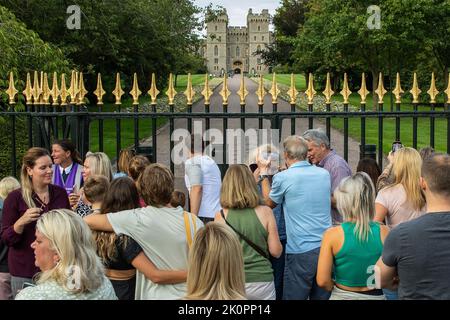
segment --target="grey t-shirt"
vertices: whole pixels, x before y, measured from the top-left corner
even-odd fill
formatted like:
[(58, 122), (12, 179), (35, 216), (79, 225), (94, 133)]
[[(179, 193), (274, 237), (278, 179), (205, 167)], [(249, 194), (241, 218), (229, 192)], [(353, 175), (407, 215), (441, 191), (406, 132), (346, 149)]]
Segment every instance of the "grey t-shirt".
[(397, 268), (400, 281), (398, 293), (400, 299), (450, 299), (450, 212), (441, 212), (437, 213), (428, 213), (416, 219), (401, 224), (390, 232), (385, 241), (382, 259), (385, 265)]

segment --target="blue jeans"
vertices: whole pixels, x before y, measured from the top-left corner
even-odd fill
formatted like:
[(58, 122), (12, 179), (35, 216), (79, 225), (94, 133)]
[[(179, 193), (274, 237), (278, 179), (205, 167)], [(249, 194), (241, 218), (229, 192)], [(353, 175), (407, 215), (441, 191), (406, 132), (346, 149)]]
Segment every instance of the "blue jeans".
[(398, 295), (398, 290), (392, 291), (393, 290), (383, 289), (383, 292), (386, 298), (386, 300), (399, 300)]
[(285, 255), (286, 239), (282, 239), (284, 240), (280, 240), (283, 248), (281, 256), (279, 258), (275, 258), (271, 257), (271, 261), (274, 275), (274, 281), (276, 293), (276, 300), (282, 300), (283, 294), (283, 283), (285, 264)]
[(331, 293), (319, 287), (316, 282), (316, 277), (319, 253), (320, 251), (320, 247), (307, 252), (299, 254), (286, 254), (286, 261), (284, 279), (284, 285), (283, 300), (328, 300), (331, 294)]

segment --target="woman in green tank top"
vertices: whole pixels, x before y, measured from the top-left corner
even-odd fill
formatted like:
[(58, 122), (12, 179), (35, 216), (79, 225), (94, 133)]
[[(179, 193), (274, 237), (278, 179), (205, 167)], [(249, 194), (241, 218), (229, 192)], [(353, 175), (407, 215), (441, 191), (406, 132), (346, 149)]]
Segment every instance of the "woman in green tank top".
[(381, 289), (375, 289), (375, 265), (382, 253), (384, 240), (389, 232), (389, 228), (373, 221), (375, 210), (375, 189), (369, 176), (363, 172), (359, 172), (349, 177), (344, 179), (334, 192), (339, 212), (343, 215), (344, 222), (339, 226), (328, 229), (324, 234), (318, 263), (317, 282), (320, 287), (333, 292), (329, 300), (339, 300), (343, 299), (356, 300), (382, 300), (384, 296)]
[[(273, 272), (269, 258), (269, 254), (275, 257), (280, 257), (282, 250), (282, 246), (280, 242), (275, 219), (272, 211), (269, 207), (261, 205), (261, 201), (255, 180), (249, 168), (244, 165), (231, 165), (224, 177), (221, 189), (220, 203), (223, 210), (223, 217), (221, 212), (217, 212), (215, 216), (215, 221), (226, 223), (235, 230), (238, 235), (243, 250), (246, 287), (246, 294), (248, 299), (275, 300), (275, 290), (273, 278)], [(241, 235), (252, 242), (254, 246), (250, 245)]]

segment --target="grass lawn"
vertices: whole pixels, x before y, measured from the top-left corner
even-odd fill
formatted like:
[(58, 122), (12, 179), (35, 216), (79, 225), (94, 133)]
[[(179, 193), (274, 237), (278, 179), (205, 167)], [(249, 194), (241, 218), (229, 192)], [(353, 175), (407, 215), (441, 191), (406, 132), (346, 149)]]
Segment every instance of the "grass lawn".
[[(294, 75), (295, 85), (297, 90), (306, 90), (307, 86), (306, 85), (306, 81), (304, 75), (300, 74), (296, 74)], [(291, 82), (291, 75), (289, 74), (276, 74), (276, 79), (277, 83), (282, 84), (288, 86), (290, 86)], [(271, 81), (273, 80), (273, 76), (272, 74), (268, 74), (264, 76), (264, 79)]]

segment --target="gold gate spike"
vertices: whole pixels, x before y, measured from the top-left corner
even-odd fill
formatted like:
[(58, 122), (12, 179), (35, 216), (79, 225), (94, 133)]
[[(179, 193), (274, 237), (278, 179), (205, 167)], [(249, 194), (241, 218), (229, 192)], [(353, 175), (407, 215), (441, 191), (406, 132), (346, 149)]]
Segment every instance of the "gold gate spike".
[(44, 103), (43, 94), (43, 90), (44, 74), (42, 70), (40, 73), (39, 91), (40, 92), (39, 99), (39, 104), (43, 105)]
[(344, 73), (344, 79), (343, 88), (340, 93), (343, 96), (344, 100), (344, 104), (348, 104), (349, 102), (349, 96), (350, 96), (352, 92), (349, 90), (348, 81), (347, 73)]
[(210, 103), (210, 98), (212, 94), (212, 91), (209, 86), (209, 78), (208, 74), (205, 74), (205, 79), (204, 88), (202, 92), (201, 93), (204, 97), (204, 103), (205, 105), (209, 105)]
[(361, 104), (366, 104), (366, 100), (367, 96), (370, 92), (367, 89), (365, 77), (365, 73), (363, 71), (362, 76), (362, 81), (360, 90), (358, 92), (361, 98)]
[(81, 71), (79, 74), (79, 80), (78, 78), (79, 86), (78, 93), (79, 93), (77, 105), (81, 105), (85, 104), (85, 97), (88, 92), (85, 87), (84, 84), (83, 74)]
[(134, 73), (133, 80), (133, 86), (131, 92), (130, 90), (130, 94), (133, 98), (133, 102), (132, 105), (139, 105), (139, 97), (141, 94), (142, 93), (139, 88), (138, 83), (137, 73)]
[(25, 103), (28, 105), (32, 103), (33, 92), (33, 88), (31, 86), (31, 78), (30, 73), (27, 73), (27, 77), (25, 91), (24, 89), (23, 94), (25, 97)]
[(124, 92), (121, 87), (120, 74), (121, 73), (117, 73), (116, 76), (116, 83), (114, 91), (112, 92), (116, 99), (115, 104), (117, 105), (121, 105), (121, 98), (124, 93)]
[(331, 102), (331, 98), (334, 93), (335, 92), (331, 89), (331, 85), (330, 76), (329, 72), (327, 72), (326, 87), (323, 93), (326, 99), (326, 104), (330, 104)]
[(73, 69), (71, 75), (71, 79), (70, 86), (68, 92), (70, 95), (70, 104), (76, 104), (77, 102), (78, 87), (77, 78), (77, 72), (74, 70)]
[(48, 82), (48, 78), (47, 73), (44, 73), (43, 77), (42, 88), (42, 101), (44, 105), (49, 105), (50, 90)]
[(260, 77), (258, 88), (256, 92), (256, 93), (258, 97), (258, 105), (262, 106), (264, 103), (264, 99), (266, 92), (264, 88), (264, 82), (263, 77), (261, 74)]
[(156, 102), (157, 97), (160, 92), (157, 88), (156, 85), (156, 80), (155, 73), (152, 73), (151, 86), (150, 91), (149, 89), (148, 93), (151, 97), (151, 103), (152, 105), (156, 105), (157, 101)]
[(240, 98), (240, 103), (241, 105), (245, 105), (245, 99), (248, 93), (248, 92), (245, 87), (245, 82), (244, 77), (242, 74), (240, 87), (238, 93), (238, 94)]
[(450, 74), (449, 72), (448, 79), (448, 85), (447, 89), (443, 92), (445, 92), (447, 96), (447, 103), (450, 104)]
[(419, 96), (421, 92), (421, 91), (418, 86), (417, 76), (415, 72), (413, 78), (413, 86), (410, 92), (413, 96), (413, 103), (419, 103)]
[(384, 96), (386, 93), (387, 92), (384, 87), (383, 81), (383, 77), (381, 71), (379, 74), (379, 80), (378, 87), (375, 92), (376, 92), (379, 98), (378, 104), (383, 104), (384, 100), (383, 101)]
[(222, 104), (225, 105), (229, 104), (228, 103), (228, 97), (230, 96), (230, 92), (228, 88), (228, 85), (227, 76), (228, 75), (224, 74), (223, 87), (220, 93), (220, 96), (221, 94), (223, 100)]
[(436, 87), (435, 80), (434, 72), (432, 72), (432, 75), (430, 88), (427, 92), (430, 96), (430, 103), (436, 103), (436, 97), (439, 93), (439, 92)]
[(106, 92), (105, 91), (103, 88), (102, 83), (101, 77), (101, 73), (98, 73), (97, 86), (96, 90), (94, 92), (97, 98), (97, 105), (103, 105), (103, 103), (102, 99)]
[(312, 73), (309, 73), (309, 76), (308, 87), (305, 93), (307, 93), (306, 94), (308, 98), (308, 104), (313, 104), (313, 100), (316, 93), (316, 92), (314, 89), (313, 81), (313, 77)]
[(400, 76), (398, 72), (397, 71), (396, 78), (396, 85), (393, 91), (392, 91), (394, 94), (396, 99), (395, 103), (399, 104), (400, 102), (401, 104), (401, 96), (404, 92), (401, 87)]
[(58, 103), (59, 90), (58, 85), (57, 78), (57, 74), (58, 73), (54, 72), (53, 77), (52, 89), (50, 91), (50, 96), (52, 99), (52, 106), (56, 106)]
[(287, 94), (289, 95), (290, 99), (290, 103), (291, 105), (295, 105), (296, 103), (298, 92), (295, 86), (295, 80), (294, 75), (295, 74), (291, 73), (291, 82), (290, 87), (288, 90)]
[(186, 96), (187, 100), (187, 105), (192, 105), (194, 96), (195, 95), (195, 91), (193, 89), (192, 84), (191, 73), (188, 73), (188, 78), (186, 91), (185, 89), (184, 94)]
[(65, 77), (66, 77), (65, 73), (64, 72), (61, 76), (61, 88), (60, 92), (61, 102), (61, 106), (66, 106), (67, 104), (67, 99), (69, 95), (68, 91), (67, 90)]
[(167, 92), (166, 90), (166, 94), (168, 97), (169, 101), (169, 105), (173, 105), (174, 103), (174, 99), (177, 93), (174, 88), (173, 74), (171, 72), (169, 75), (169, 84)]
[(280, 91), (277, 84), (276, 79), (276, 74), (274, 71), (273, 75), (272, 86), (270, 92), (272, 96), (272, 102), (273, 104), (277, 104), (278, 96), (280, 93)]
[(10, 105), (14, 105), (15, 103), (15, 97), (18, 92), (15, 87), (14, 84), (13, 72), (10, 72), (9, 86), (6, 92), (8, 94), (9, 98), (9, 103)]
[(39, 98), (41, 93), (41, 90), (39, 84), (38, 73), (36, 70), (34, 73), (34, 82), (32, 91), (33, 93), (33, 104), (38, 105), (40, 104)]

